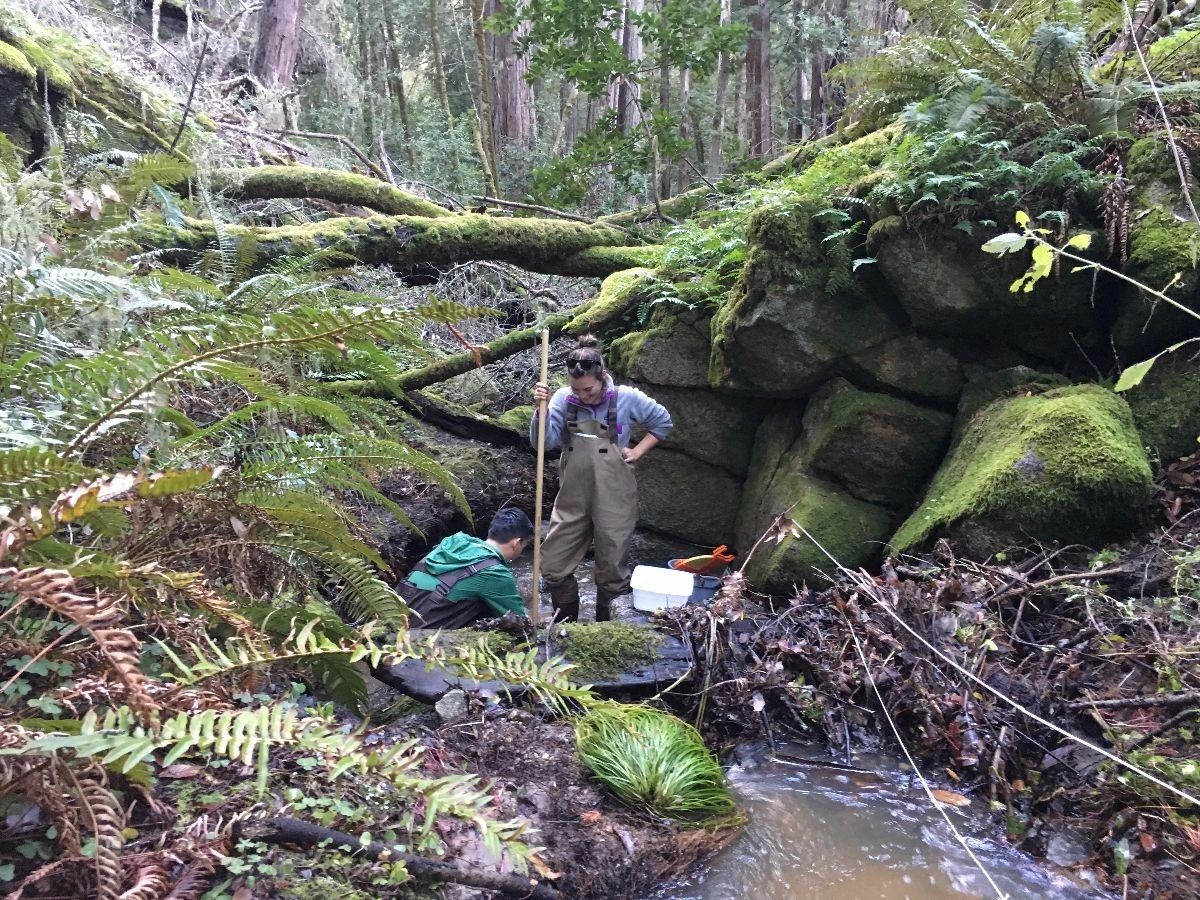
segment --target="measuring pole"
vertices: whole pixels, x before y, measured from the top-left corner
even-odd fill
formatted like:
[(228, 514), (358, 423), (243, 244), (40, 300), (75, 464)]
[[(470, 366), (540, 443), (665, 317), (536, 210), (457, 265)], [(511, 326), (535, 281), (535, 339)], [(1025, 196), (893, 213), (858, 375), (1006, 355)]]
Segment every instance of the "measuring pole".
[[(533, 579), (529, 614), (535, 628), (540, 624), (540, 598), (539, 587), (541, 564), (541, 530), (546, 430), (548, 410), (548, 401), (541, 401), (538, 405), (538, 419), (535, 504), (533, 547)], [(548, 384), (549, 329), (543, 329), (541, 333), (541, 349), (540, 384)]]

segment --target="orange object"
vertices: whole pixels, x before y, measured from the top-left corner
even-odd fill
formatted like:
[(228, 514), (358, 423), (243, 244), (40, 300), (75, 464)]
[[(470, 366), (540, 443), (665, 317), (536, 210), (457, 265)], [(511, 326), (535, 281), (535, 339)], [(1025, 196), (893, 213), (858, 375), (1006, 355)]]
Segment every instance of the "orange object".
[(710, 574), (720, 571), (735, 559), (735, 555), (729, 551), (726, 545), (721, 545), (713, 550), (711, 554), (706, 554), (684, 559), (672, 560), (670, 564), (674, 569), (695, 574)]

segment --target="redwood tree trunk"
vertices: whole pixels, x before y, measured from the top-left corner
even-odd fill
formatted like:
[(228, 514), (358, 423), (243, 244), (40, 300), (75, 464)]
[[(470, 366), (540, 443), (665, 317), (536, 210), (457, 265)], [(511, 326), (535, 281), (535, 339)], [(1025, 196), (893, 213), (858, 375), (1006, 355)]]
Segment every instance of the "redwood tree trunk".
[[(533, 89), (530, 83), (524, 77), (528, 69), (528, 58), (515, 54), (515, 41), (528, 28), (523, 22), (516, 33), (510, 34), (486, 33), (487, 52), (491, 62), (492, 76), (492, 132), (498, 148), (502, 146), (523, 149), (531, 147), (535, 138), (535, 123)], [(501, 11), (501, 0), (486, 0), (484, 7), (484, 20)]]
[(747, 136), (747, 153), (753, 158), (769, 157), (773, 151), (770, 52), (770, 8), (768, 0), (747, 0), (746, 4), (750, 11), (748, 19), (749, 33), (746, 58), (746, 86), (745, 95), (748, 131)]
[[(617, 85), (615, 101), (617, 127), (623, 134), (631, 127), (640, 127), (640, 83), (629, 79), (622, 78)], [(644, 6), (644, 0), (625, 0), (622, 12), (622, 20), (621, 41), (623, 54), (628, 61), (640, 61), (643, 57), (643, 45), (640, 30), (632, 16), (642, 13)]]
[(258, 35), (253, 72), (256, 78), (266, 87), (288, 87), (292, 83), (298, 58), (302, 0), (264, 0), (259, 17)]

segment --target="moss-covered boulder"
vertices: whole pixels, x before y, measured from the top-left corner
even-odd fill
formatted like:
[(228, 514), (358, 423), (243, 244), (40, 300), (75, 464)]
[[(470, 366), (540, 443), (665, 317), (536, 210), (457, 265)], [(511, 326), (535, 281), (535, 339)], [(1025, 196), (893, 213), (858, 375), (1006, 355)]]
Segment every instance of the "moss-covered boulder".
[(1029, 266), (1028, 254), (1014, 254), (999, 258), (983, 253), (980, 248), (989, 235), (979, 232), (969, 235), (956, 229), (933, 228), (922, 231), (899, 231), (888, 236), (876, 252), (879, 269), (911, 319), (915, 330), (926, 335), (942, 335), (1011, 345), (1040, 357), (1055, 358), (1074, 347), (1076, 341), (1085, 345), (1099, 336), (1092, 304), (1092, 278), (1064, 274), (1039, 281), (1031, 295), (1011, 293), (1010, 286)]
[(1053, 388), (1070, 386), (1071, 381), (1064, 376), (1040, 371), (1027, 366), (1013, 366), (983, 374), (971, 380), (965, 387), (958, 402), (956, 425), (960, 428), (971, 421), (976, 413), (993, 401), (1002, 397), (1025, 393), (1040, 393)]
[(716, 386), (769, 396), (803, 396), (821, 384), (851, 357), (887, 341), (899, 333), (898, 323), (875, 301), (880, 292), (871, 283), (870, 265), (853, 272), (850, 259), (835, 246), (822, 243), (831, 230), (817, 218), (825, 203), (801, 200), (760, 207), (751, 214), (747, 227), (748, 256), (739, 285), (713, 319), (713, 351), (710, 381)]
[(920, 506), (892, 537), (893, 550), (913, 550), (942, 535), (952, 538), (971, 555), (987, 555), (1007, 547), (1024, 546), (1036, 541), (1102, 543), (1128, 532), (1145, 509), (1151, 490), (1151, 472), (1127, 403), (1114, 393), (1096, 385), (1078, 385), (998, 399), (984, 407), (963, 427), (959, 439), (934, 478)]
[(806, 460), (814, 473), (838, 483), (859, 500), (891, 507), (906, 507), (919, 496), (921, 489), (937, 467), (948, 444), (952, 422), (952, 415), (887, 395), (859, 390), (843, 379), (837, 379), (822, 388), (811, 400), (802, 419)]
[(664, 446), (710, 464), (724, 468), (741, 478), (748, 472), (755, 431), (765, 412), (762, 403), (746, 398), (737, 398), (701, 388), (681, 388), (656, 385), (634, 384), (668, 408), (675, 426)]
[(670, 449), (659, 448), (648, 454), (636, 465), (639, 490), (639, 524), (645, 528), (690, 542), (712, 546), (732, 543), (742, 486), (742, 480), (723, 468), (706, 463)]
[(611, 343), (606, 351), (606, 362), (617, 374), (637, 381), (660, 385), (683, 387), (708, 387), (711, 316), (697, 311), (681, 310), (660, 316), (649, 328), (622, 336)]
[(1200, 451), (1200, 362), (1193, 347), (1191, 354), (1186, 348), (1160, 358), (1139, 385), (1124, 394), (1133, 414), (1135, 424), (1145, 445), (1156, 458), (1165, 462)]
[[(885, 508), (858, 500), (832, 482), (814, 476), (807, 467), (800, 417), (796, 410), (786, 410), (769, 415), (758, 430), (751, 467), (737, 521), (737, 546), (744, 556), (780, 514), (786, 512), (840, 562), (851, 567), (867, 564), (880, 556), (880, 550), (891, 528), (892, 516)], [(818, 573), (834, 571), (830, 559), (807, 537), (788, 536), (782, 542), (763, 542), (750, 560), (746, 571), (752, 585), (774, 593), (787, 593), (795, 585), (821, 577)]]
[(917, 334), (904, 334), (865, 350), (850, 359), (848, 370), (857, 382), (882, 388), (916, 398), (944, 402), (953, 402), (959, 396), (963, 383), (962, 367), (957, 357), (947, 349), (934, 341)]
[[(1127, 153), (1127, 176), (1133, 188), (1130, 223), (1128, 276), (1154, 289), (1163, 290), (1179, 276), (1167, 294), (1195, 311), (1200, 311), (1200, 274), (1194, 262), (1195, 249), (1200, 245), (1200, 230), (1184, 200), (1176, 168), (1169, 148), (1163, 140), (1152, 135), (1136, 141)], [(1126, 284), (1123, 288), (1120, 311), (1111, 329), (1112, 342), (1128, 363), (1140, 360), (1187, 336), (1200, 334), (1200, 321)]]

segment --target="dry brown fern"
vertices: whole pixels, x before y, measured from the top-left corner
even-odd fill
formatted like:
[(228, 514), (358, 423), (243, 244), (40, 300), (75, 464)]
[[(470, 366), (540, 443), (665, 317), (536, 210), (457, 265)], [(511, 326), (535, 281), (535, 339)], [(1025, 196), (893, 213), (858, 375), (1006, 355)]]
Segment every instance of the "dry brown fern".
[(103, 769), (98, 766), (94, 766), (82, 774), (66, 771), (72, 782), (82, 820), (93, 835), (95, 847), (93, 861), (93, 869), (96, 881), (95, 894), (97, 900), (118, 900), (124, 878), (122, 859), (125, 823), (122, 807), (108, 788)]
[(156, 862), (150, 862), (139, 866), (135, 874), (132, 886), (120, 894), (118, 900), (162, 900), (172, 888), (172, 880), (166, 869)]
[(0, 568), (0, 590), (13, 592), (21, 599), (38, 603), (73, 621), (90, 634), (115, 675), (126, 688), (130, 707), (149, 720), (159, 706), (146, 689), (148, 680), (140, 668), (140, 643), (130, 631), (119, 627), (122, 620), (122, 610), (116, 598), (100, 594), (90, 597), (77, 593), (77, 582), (68, 572), (39, 567), (23, 569)]

